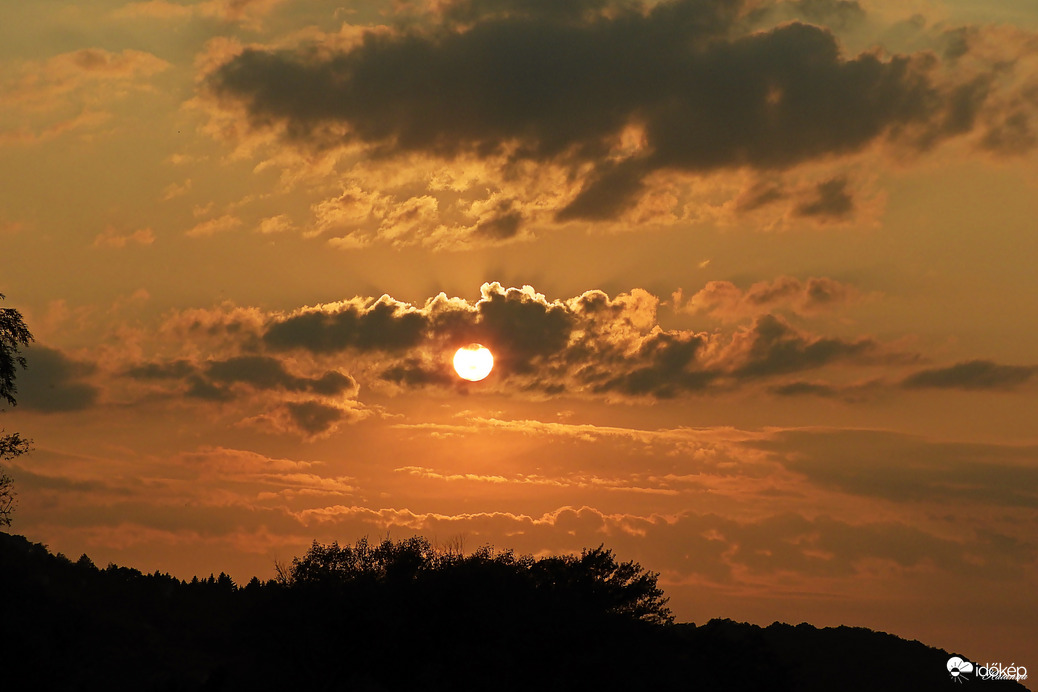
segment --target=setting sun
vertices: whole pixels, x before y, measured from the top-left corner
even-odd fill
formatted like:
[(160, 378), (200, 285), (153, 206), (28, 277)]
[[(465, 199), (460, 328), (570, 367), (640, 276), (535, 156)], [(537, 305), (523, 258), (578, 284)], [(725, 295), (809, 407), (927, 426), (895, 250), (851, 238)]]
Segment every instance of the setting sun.
[(469, 381), (480, 381), (487, 377), (493, 368), (494, 360), (492, 353), (485, 347), (477, 343), (473, 343), (458, 349), (454, 356), (453, 363), (455, 370), (460, 377)]

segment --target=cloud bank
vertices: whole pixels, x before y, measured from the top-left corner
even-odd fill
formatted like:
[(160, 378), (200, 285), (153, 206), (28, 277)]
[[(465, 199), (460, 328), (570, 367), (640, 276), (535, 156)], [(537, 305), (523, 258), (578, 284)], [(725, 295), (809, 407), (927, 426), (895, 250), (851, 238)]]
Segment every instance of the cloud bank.
[[(878, 48), (848, 55), (833, 31), (860, 22), (866, 11), (855, 2), (750, 3), (715, 0), (674, 0), (658, 3), (586, 1), (555, 8), (554, 3), (469, 0), (439, 4), (421, 20), (369, 29), (345, 47), (340, 39), (287, 48), (247, 47), (226, 59), (205, 76), (206, 91), (221, 103), (243, 109), (255, 130), (274, 129), (293, 145), (319, 149), (343, 145), (361, 146), (372, 160), (406, 160), (417, 155), (448, 161), (484, 161), (517, 175), (526, 166), (553, 166), (568, 179), (557, 199), (545, 202), (555, 222), (613, 220), (632, 210), (653, 187), (658, 173), (700, 175), (739, 170), (774, 175), (808, 163), (827, 163), (883, 142), (901, 153), (922, 153), (953, 137), (976, 132), (982, 144), (1032, 129), (1033, 109), (1028, 98), (1001, 93), (1007, 63), (982, 54), (978, 31), (956, 34), (958, 50), (891, 53)], [(843, 173), (815, 181), (813, 194), (794, 203), (790, 216), (825, 221), (847, 219), (857, 208), (853, 181)], [(471, 237), (500, 240), (515, 237), (532, 213), (505, 196), (491, 216), (466, 227)], [(417, 195), (396, 200), (401, 207), (422, 206), (415, 222), (433, 228), (440, 222), (435, 197)], [(381, 234), (393, 241), (414, 232), (385, 217)], [(1012, 123), (997, 115), (1008, 100), (1014, 101)], [(758, 207), (779, 198), (771, 194), (741, 208)], [(373, 191), (360, 191), (359, 199), (379, 197)]]

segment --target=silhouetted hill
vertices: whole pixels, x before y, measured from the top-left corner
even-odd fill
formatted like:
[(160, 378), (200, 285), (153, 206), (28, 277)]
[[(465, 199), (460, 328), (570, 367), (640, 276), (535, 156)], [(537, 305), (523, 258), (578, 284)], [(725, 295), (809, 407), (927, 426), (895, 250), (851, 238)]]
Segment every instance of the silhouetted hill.
[[(0, 584), (4, 613), (0, 657), (4, 690), (356, 690), (360, 691), (567, 690), (948, 690), (953, 683), (946, 669), (949, 653), (863, 628), (774, 625), (765, 628), (718, 619), (703, 625), (673, 624), (654, 576), (633, 563), (619, 563), (601, 547), (576, 556), (536, 559), (482, 550), (467, 556), (436, 553), (423, 538), (371, 546), (314, 546), (276, 580), (237, 586), (227, 575), (189, 582), (112, 565), (100, 570), (85, 556), (74, 562), (24, 538), (0, 533)], [(1018, 683), (972, 680), (970, 685), (1022, 690)]]

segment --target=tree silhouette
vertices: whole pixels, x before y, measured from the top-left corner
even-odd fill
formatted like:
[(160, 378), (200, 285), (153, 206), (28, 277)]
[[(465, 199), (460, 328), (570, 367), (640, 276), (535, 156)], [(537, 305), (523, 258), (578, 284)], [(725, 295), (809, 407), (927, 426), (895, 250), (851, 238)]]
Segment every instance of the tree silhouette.
[[(4, 399), (12, 406), (16, 405), (15, 394), (17, 390), (14, 380), (17, 372), (17, 367), (26, 368), (26, 361), (20, 352), (19, 347), (28, 345), (33, 338), (19, 311), (11, 308), (0, 308), (0, 398)], [(10, 526), (14, 502), (13, 479), (0, 467), (0, 526)], [(8, 461), (30, 450), (31, 442), (21, 437), (17, 432), (7, 434), (0, 428), (0, 460)], [(4, 295), (0, 293), (0, 299), (5, 299)]]
[[(516, 593), (526, 593), (531, 602), (558, 611), (605, 614), (630, 620), (656, 624), (667, 624), (674, 621), (664, 593), (657, 585), (658, 574), (647, 572), (634, 561), (618, 563), (612, 552), (602, 546), (582, 552), (579, 557), (571, 555), (546, 557), (536, 560), (528, 556), (517, 556), (511, 551), (496, 552), (487, 545), (466, 556), (453, 551), (437, 551), (425, 537), (415, 536), (398, 542), (386, 539), (374, 547), (363, 537), (352, 546), (314, 542), (304, 556), (294, 559), (281, 581), (290, 586), (328, 587), (351, 585), (357, 587), (381, 584), (390, 587), (408, 584), (441, 584), (446, 581), (475, 584), (510, 584), (513, 599)], [(469, 588), (466, 598), (491, 598)]]
[[(468, 555), (435, 550), (421, 537), (395, 542), (315, 545), (292, 563), (290, 582), (252, 580), (240, 587), (225, 573), (188, 581), (111, 564), (101, 570), (85, 555), (74, 561), (22, 537), (0, 532), (0, 579), (5, 637), (2, 642), (3, 680), (42, 690), (335, 690), (397, 692), (660, 691), (708, 690), (790, 692), (869, 691), (908, 692), (949, 689), (948, 652), (861, 628), (776, 624), (766, 627), (717, 619), (702, 625), (653, 623), (667, 616), (653, 578), (633, 563), (619, 563), (601, 546), (573, 556), (536, 559), (484, 546)], [(1025, 691), (1017, 681), (984, 681), (983, 689)]]
[(598, 610), (656, 624), (668, 624), (673, 622), (673, 617), (666, 605), (668, 601), (663, 592), (657, 585), (658, 574), (645, 572), (640, 565), (632, 561), (618, 563), (610, 550), (601, 545), (593, 549), (584, 549), (579, 558), (569, 555), (544, 558), (536, 563), (533, 570), (554, 589), (563, 589), (569, 594), (578, 594), (587, 601), (588, 605)]

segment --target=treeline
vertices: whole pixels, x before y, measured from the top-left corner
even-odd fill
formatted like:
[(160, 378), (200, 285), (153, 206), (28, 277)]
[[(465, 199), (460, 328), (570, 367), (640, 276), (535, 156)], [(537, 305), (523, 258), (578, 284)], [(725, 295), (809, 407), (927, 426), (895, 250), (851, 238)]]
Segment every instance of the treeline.
[(0, 533), (0, 594), (4, 600), (0, 657), (4, 690), (336, 690), (420, 692), (482, 690), (947, 690), (946, 652), (865, 629), (778, 625), (764, 628), (717, 619), (702, 626), (674, 623), (656, 576), (600, 547), (572, 556), (533, 558), (482, 548), (468, 555), (435, 549), (423, 538), (348, 545), (314, 543), (306, 554), (278, 567), (275, 578), (238, 585), (226, 574), (188, 581), (113, 565), (99, 570), (85, 555), (75, 562), (19, 537)]

